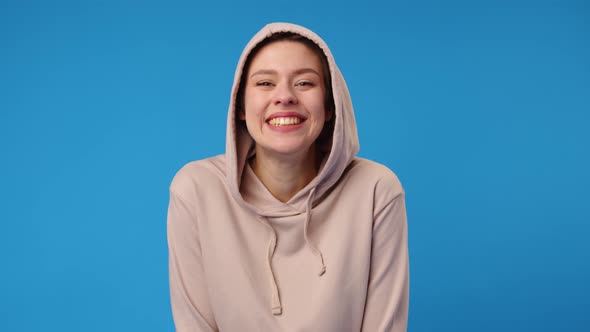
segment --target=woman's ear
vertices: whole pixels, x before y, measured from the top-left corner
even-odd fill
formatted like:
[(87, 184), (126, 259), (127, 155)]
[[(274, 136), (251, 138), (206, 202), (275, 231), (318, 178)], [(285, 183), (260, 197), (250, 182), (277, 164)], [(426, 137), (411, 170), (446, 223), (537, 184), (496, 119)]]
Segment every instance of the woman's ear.
[(245, 113), (242, 109), (238, 109), (237, 111), (238, 115), (238, 118), (241, 120), (245, 120)]

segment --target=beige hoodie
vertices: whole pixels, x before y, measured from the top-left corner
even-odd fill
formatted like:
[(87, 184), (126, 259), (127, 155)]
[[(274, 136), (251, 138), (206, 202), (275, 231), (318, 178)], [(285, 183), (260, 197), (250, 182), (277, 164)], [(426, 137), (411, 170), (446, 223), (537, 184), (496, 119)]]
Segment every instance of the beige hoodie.
[[(228, 116), (226, 154), (189, 163), (177, 173), (171, 184), (168, 223), (170, 290), (173, 315), (177, 331), (369, 331), (405, 331), (407, 326), (409, 283), (406, 215), (403, 190), (396, 176), (385, 166), (355, 156), (359, 148), (353, 108), (346, 84), (327, 45), (319, 36), (300, 26), (284, 23), (274, 23), (266, 26), (256, 34), (244, 49), (236, 70)], [(273, 197), (256, 176), (246, 161), (253, 153), (254, 143), (243, 124), (236, 120), (235, 102), (243, 65), (247, 56), (255, 45), (274, 32), (291, 31), (311, 39), (323, 49), (329, 62), (335, 106), (335, 121), (331, 149), (326, 155), (317, 176), (285, 204)]]

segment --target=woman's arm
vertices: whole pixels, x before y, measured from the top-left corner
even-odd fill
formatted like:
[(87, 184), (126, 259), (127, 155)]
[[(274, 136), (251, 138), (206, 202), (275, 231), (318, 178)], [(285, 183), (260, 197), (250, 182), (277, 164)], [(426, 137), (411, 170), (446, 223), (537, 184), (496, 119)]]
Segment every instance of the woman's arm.
[(169, 280), (172, 311), (177, 332), (186, 332), (190, 331), (201, 332), (212, 332), (217, 330), (213, 314), (208, 301), (208, 296), (202, 263), (201, 250), (194, 208), (171, 190), (168, 211), (167, 230), (169, 253)]
[(407, 221), (403, 191), (395, 197), (374, 215), (371, 263), (368, 290), (362, 327), (362, 331), (371, 332), (406, 332), (409, 300), (409, 262), (407, 238)]

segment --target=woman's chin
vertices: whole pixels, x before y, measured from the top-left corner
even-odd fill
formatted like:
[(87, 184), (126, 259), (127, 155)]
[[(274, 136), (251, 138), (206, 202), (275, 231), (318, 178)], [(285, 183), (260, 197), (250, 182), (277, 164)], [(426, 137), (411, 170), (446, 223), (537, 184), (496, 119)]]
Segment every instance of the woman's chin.
[(301, 142), (273, 142), (273, 144), (266, 145), (261, 147), (262, 151), (261, 150), (262, 154), (268, 157), (286, 158), (293, 157), (299, 157), (303, 158), (307, 156), (307, 154), (312, 153), (310, 144), (304, 144)]

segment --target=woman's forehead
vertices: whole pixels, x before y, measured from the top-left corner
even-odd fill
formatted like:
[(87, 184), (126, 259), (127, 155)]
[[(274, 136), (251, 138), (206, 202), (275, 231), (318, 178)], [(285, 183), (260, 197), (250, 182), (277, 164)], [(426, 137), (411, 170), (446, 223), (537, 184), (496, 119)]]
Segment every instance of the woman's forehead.
[(250, 67), (250, 71), (257, 70), (274, 70), (285, 69), (300, 70), (303, 68), (312, 68), (321, 73), (321, 61), (317, 54), (306, 45), (300, 42), (294, 41), (277, 41), (269, 44), (260, 49), (252, 60)]

